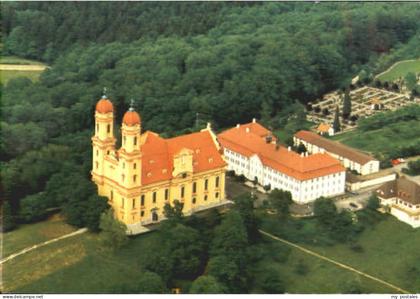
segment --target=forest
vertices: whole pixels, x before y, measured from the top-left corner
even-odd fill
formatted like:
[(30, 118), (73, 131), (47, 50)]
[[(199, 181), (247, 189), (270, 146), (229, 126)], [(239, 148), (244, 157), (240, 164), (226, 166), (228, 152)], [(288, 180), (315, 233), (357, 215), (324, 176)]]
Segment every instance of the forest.
[(304, 116), (304, 104), (333, 89), (348, 86), (351, 78), (362, 70), (374, 74), (398, 60), (416, 58), (420, 44), (420, 12), (417, 4), (403, 3), (232, 3), (228, 2), (202, 3), (55, 2), (2, 2), (2, 55), (13, 55), (47, 62), (50, 66), (35, 83), (25, 78), (12, 79), (6, 86), (1, 86), (1, 136), (0, 151), (2, 175), (3, 230), (10, 230), (20, 223), (37, 221), (46, 216), (48, 210), (62, 208), (72, 225), (96, 228), (102, 202), (96, 195), (90, 177), (94, 105), (106, 87), (108, 96), (116, 108), (116, 137), (123, 113), (127, 110), (130, 99), (134, 99), (136, 110), (141, 113), (143, 130), (153, 130), (167, 137), (200, 129), (208, 120), (218, 130), (257, 118), (274, 129), (281, 129), (291, 118)]

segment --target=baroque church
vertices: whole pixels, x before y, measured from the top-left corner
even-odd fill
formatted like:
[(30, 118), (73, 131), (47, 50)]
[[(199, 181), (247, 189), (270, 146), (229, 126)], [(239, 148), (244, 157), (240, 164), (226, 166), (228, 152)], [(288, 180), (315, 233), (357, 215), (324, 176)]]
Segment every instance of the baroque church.
[(225, 197), (225, 179), (226, 163), (219, 144), (209, 124), (202, 131), (166, 139), (151, 131), (142, 132), (141, 118), (132, 105), (123, 116), (121, 130), (121, 147), (117, 149), (114, 134), (114, 107), (110, 100), (104, 95), (97, 103), (95, 114), (95, 133), (92, 138), (93, 154), (92, 179), (97, 186), (99, 195), (107, 197), (114, 211), (115, 217), (126, 225), (128, 234), (136, 234), (146, 230), (146, 226), (158, 222), (164, 218), (163, 208), (168, 202), (171, 206), (176, 199), (182, 203), (184, 215), (227, 204)]

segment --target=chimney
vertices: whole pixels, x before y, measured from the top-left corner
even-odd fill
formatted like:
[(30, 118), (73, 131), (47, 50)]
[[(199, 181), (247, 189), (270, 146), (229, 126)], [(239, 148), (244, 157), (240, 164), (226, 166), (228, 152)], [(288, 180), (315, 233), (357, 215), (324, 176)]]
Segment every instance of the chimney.
[(290, 153), (291, 149), (291, 146), (288, 146), (288, 150)]
[(302, 151), (301, 156), (302, 157), (304, 157), (304, 153)]
[(266, 143), (271, 143), (272, 139), (272, 136), (270, 135), (268, 135), (265, 137)]
[(308, 157), (308, 152), (305, 152), (305, 157)]
[(211, 130), (211, 124), (209, 121), (207, 124), (207, 129), (210, 130)]
[(236, 128), (239, 128), (240, 126), (240, 124), (238, 124), (237, 123)]
[(246, 128), (246, 133), (249, 133), (250, 131), (249, 127)]
[(256, 123), (256, 118), (253, 118), (252, 121), (254, 123)]

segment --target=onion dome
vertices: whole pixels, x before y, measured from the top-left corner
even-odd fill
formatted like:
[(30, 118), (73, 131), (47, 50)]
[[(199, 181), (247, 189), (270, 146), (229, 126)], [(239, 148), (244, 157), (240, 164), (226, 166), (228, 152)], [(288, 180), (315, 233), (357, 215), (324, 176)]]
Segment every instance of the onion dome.
[(111, 101), (104, 96), (99, 100), (96, 105), (96, 111), (100, 113), (106, 113), (113, 112), (113, 105)]
[(128, 126), (134, 126), (140, 124), (141, 119), (139, 115), (134, 109), (130, 108), (129, 111), (126, 112), (123, 117), (123, 123)]

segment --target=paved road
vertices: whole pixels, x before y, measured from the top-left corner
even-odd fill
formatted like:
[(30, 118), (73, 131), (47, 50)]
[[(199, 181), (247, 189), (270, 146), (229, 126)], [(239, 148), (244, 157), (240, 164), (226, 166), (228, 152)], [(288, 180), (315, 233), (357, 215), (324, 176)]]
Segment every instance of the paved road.
[(0, 261), (0, 265), (19, 256), (24, 254), (33, 250), (44, 246), (58, 241), (67, 238), (77, 235), (87, 232), (87, 228), (83, 228), (74, 232), (58, 237), (54, 239), (49, 240), (42, 243), (37, 244), (30, 247), (28, 247), (16, 253), (12, 254), (5, 258), (1, 260)]
[[(346, 198), (335, 200), (335, 204), (336, 204), (338, 210), (346, 209), (350, 209), (354, 211), (356, 211), (364, 208), (367, 204), (367, 202), (373, 191), (377, 188), (378, 188), (378, 185), (373, 186), (362, 190), (357, 191), (357, 195), (347, 194)], [(355, 209), (350, 206), (350, 203), (354, 203), (359, 207)]]
[(254, 192), (252, 193), (256, 196), (255, 205), (255, 206), (259, 206), (261, 205), (263, 200), (267, 198), (267, 194), (262, 193), (258, 191), (254, 188), (249, 187), (240, 182), (234, 181), (236, 180), (230, 177), (226, 177), (226, 192), (227, 196), (230, 200), (241, 194), (245, 193), (249, 193)]
[(262, 230), (259, 230), (262, 234), (274, 240), (279, 241), (297, 249), (311, 255), (331, 263), (341, 268), (351, 271), (368, 278), (374, 280), (395, 290), (399, 293), (404, 293), (408, 294), (413, 293), (394, 285), (379, 278), (373, 276), (361, 271), (347, 265), (334, 260), (310, 250), (281, 238), (275, 236), (269, 233)]

